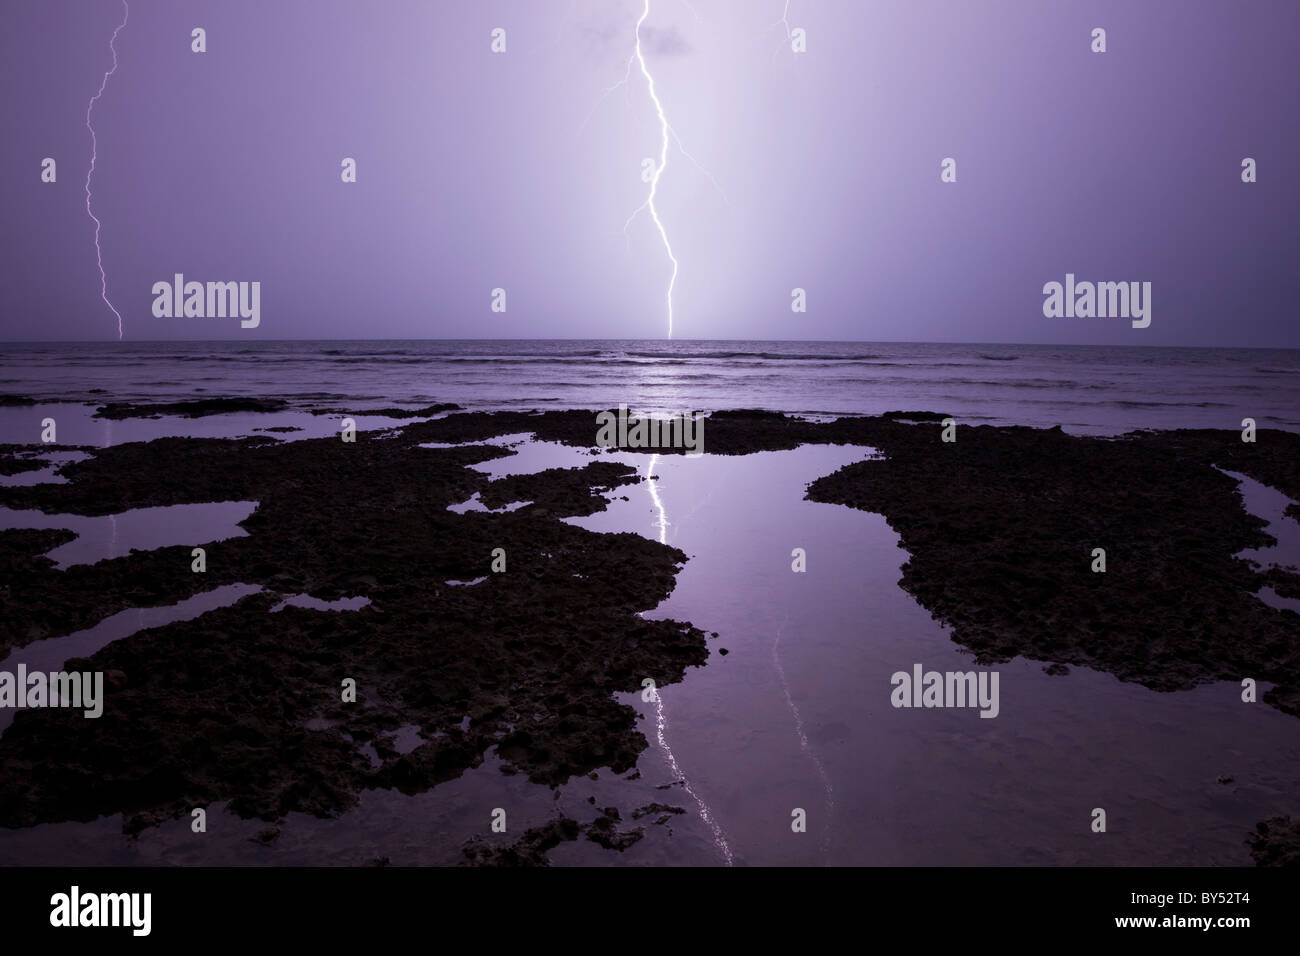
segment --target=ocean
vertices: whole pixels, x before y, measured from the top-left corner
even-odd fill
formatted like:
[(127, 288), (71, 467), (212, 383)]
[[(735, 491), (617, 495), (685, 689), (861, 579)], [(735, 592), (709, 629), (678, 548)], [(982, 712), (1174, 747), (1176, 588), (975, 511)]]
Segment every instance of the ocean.
[(1137, 428), (1200, 427), (1238, 429), (1246, 416), (1262, 427), (1300, 430), (1300, 350), (908, 343), (614, 340), (389, 340), (381, 341), (323, 341), (6, 344), (0, 351), (0, 394), (29, 396), (40, 401), (170, 401), (207, 396), (279, 397), (304, 410), (345, 405), (356, 410), (407, 403), (454, 402), (470, 410), (608, 408), (623, 404), (647, 414), (754, 407), (814, 417), (922, 409), (952, 414), (962, 422), (1060, 427), (1075, 433), (1114, 434)]
[[(616, 696), (638, 712), (648, 744), (633, 775), (579, 774), (553, 790), (504, 772), (494, 747), (462, 775), (412, 796), (390, 788), (366, 789), (357, 806), (330, 820), (290, 812), (267, 844), (265, 820), (239, 818), (224, 800), (207, 804), (213, 831), (196, 835), (183, 815), (128, 839), (117, 814), (0, 830), (0, 863), (101, 864), (455, 864), (495, 807), (510, 807), (510, 839), (561, 814), (587, 820), (597, 807), (672, 806), (661, 823), (631, 820), (646, 836), (625, 854), (575, 840), (552, 850), (553, 863), (601, 865), (1247, 865), (1245, 837), (1260, 820), (1293, 811), (1300, 782), (1300, 743), (1294, 718), (1270, 706), (1242, 706), (1236, 682), (1217, 681), (1176, 693), (1160, 692), (1081, 665), (1058, 677), (1021, 656), (1000, 665), (1001, 711), (994, 721), (966, 709), (902, 710), (890, 706), (890, 675), (916, 666), (956, 673), (972, 667), (969, 653), (898, 582), (908, 555), (884, 516), (805, 499), (807, 483), (876, 453), (865, 447), (809, 445), (742, 456), (607, 454), (655, 480), (610, 490), (606, 509), (566, 521), (595, 532), (639, 534), (682, 549), (688, 556), (667, 599), (642, 615), (690, 622), (712, 634), (710, 660), (647, 701), (638, 691)], [(313, 409), (348, 409), (362, 428), (393, 428), (394, 419), (364, 416), (364, 409), (454, 401), (470, 410), (629, 407), (649, 413), (757, 407), (813, 417), (917, 409), (947, 412), (967, 423), (1020, 424), (1097, 434), (1172, 427), (1238, 428), (1246, 416), (1263, 428), (1300, 429), (1300, 351), (806, 342), (522, 341), (9, 344), (0, 355), (0, 395), (27, 396), (37, 404), (0, 404), (0, 441), (36, 444), (45, 417), (57, 418), (59, 443), (102, 446), (172, 435), (236, 438), (273, 426), (300, 429), (282, 440), (337, 435), (339, 415), (310, 415)], [(137, 509), (100, 517), (0, 510), (0, 527), (69, 527), (78, 538), (49, 552), (58, 569), (128, 556), (132, 550), (235, 539), (258, 502), (233, 500)], [(267, 587), (241, 581), (161, 607), (142, 601), (81, 630), (23, 645), (0, 664), (50, 669), (156, 626), (202, 616)], [(166, 402), (206, 396), (284, 398), (292, 407), (281, 412), (118, 420), (93, 418), (93, 406), (110, 401)], [(590, 464), (588, 450), (508, 434), (490, 440), (514, 453), (473, 466), (494, 478)], [(1265, 519), (1280, 545), (1250, 557), (1285, 566), (1300, 563), (1300, 537), (1285, 496), (1241, 476), (1244, 507)], [(49, 452), (55, 466), (3, 477), (0, 486), (62, 481), (56, 467), (86, 452)], [(1117, 821), (1114, 837), (1098, 838), (1088, 814), (1100, 805)], [(404, 725), (394, 746), (403, 754), (421, 743), (420, 728)], [(809, 574), (792, 574), (792, 547), (808, 554)], [(806, 812), (807, 832), (791, 833), (791, 812)], [(263, 633), (279, 634), (276, 614), (268, 614)], [(476, 497), (450, 510), (484, 509)], [(320, 602), (321, 614), (352, 611)]]

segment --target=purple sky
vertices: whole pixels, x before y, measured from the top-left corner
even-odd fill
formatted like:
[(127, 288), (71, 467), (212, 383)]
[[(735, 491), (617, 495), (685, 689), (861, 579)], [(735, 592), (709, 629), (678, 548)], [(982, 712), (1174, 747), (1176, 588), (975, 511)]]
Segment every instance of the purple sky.
[[(678, 259), (675, 337), (1097, 343), (1300, 347), (1294, 308), (1300, 214), (1300, 87), (1293, 68), (1300, 13), (1296, 0), (790, 0), (789, 25), (807, 30), (808, 52), (792, 53), (780, 21), (785, 0), (652, 0), (642, 45), (668, 119), (699, 167), (672, 147), (656, 204)], [(644, 0), (391, 0), (372, 4), (326, 0), (133, 0), (117, 45), (120, 65), (93, 111), (99, 159), (92, 186), (110, 298), (123, 315), (126, 338), (663, 337), (670, 263), (649, 215), (622, 224), (647, 196), (640, 160), (660, 153), (658, 122), (641, 73), (601, 99), (624, 75)], [(7, 0), (1, 60), (0, 338), (116, 339), (116, 318), (103, 302), (84, 190), (91, 149), (85, 108), (112, 61), (108, 41), (123, 12), (120, 0)], [(1045, 319), (1041, 286), (1069, 272), (1081, 279), (1152, 281), (1152, 326), (1134, 330), (1125, 319)], [(235, 319), (153, 318), (151, 286), (178, 271), (188, 279), (261, 281), (261, 326), (245, 331)], [(358, 183), (340, 182), (342, 157), (358, 159)], [(1257, 159), (1259, 182), (1241, 183), (1240, 161)], [(206, 28), (208, 52), (190, 52), (192, 27)], [(940, 183), (942, 158), (956, 158), (958, 182)], [(807, 289), (808, 312), (790, 311), (791, 288)], [(492, 28), (507, 30), (507, 53), (489, 52)], [(1090, 31), (1107, 29), (1107, 53), (1090, 52)], [(508, 312), (490, 311), (492, 288), (507, 289)], [(45, 156), (57, 159), (57, 183), (39, 181)]]

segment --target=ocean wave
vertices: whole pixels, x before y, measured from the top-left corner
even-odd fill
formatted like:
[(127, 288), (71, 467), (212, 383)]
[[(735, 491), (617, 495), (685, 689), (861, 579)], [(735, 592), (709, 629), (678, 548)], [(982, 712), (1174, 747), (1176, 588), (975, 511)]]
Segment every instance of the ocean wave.
[(727, 351), (702, 352), (658, 351), (631, 351), (624, 353), (630, 356), (642, 358), (689, 359), (735, 359), (739, 358), (774, 361), (843, 361), (877, 359), (880, 355), (869, 353), (843, 354), (823, 354)]
[(667, 359), (656, 362), (649, 362), (631, 359), (603, 358), (596, 361), (585, 361), (567, 358), (447, 358), (438, 360), (438, 364), (495, 365), (527, 365), (532, 364), (572, 366), (578, 365), (595, 370), (607, 366), (629, 366), (648, 368), (689, 364), (685, 359)]
[(368, 351), (361, 351), (342, 349), (325, 349), (316, 354), (333, 356), (346, 355), (364, 357), (394, 355), (406, 355), (413, 354), (408, 350), (403, 349)]
[(1103, 402), (1098, 404), (1129, 408), (1164, 407), (1180, 407), (1203, 408), (1219, 407), (1226, 408), (1234, 407), (1229, 403), (1217, 402), (1159, 402), (1124, 400), (1118, 400), (1110, 402)]
[(964, 386), (1021, 389), (1068, 390), (1098, 388), (1105, 390), (1115, 390), (1112, 385), (1091, 386), (1070, 380), (1041, 379), (993, 380), (958, 378), (901, 379), (896, 377), (882, 377), (869, 378), (857, 377), (828, 377), (817, 381), (833, 384), (880, 384), (884, 382), (933, 386)]
[(340, 349), (325, 349), (315, 354), (334, 356), (344, 355), (362, 357), (401, 356), (411, 356), (416, 358), (437, 360), (447, 357), (493, 358), (527, 357), (556, 358), (586, 358), (599, 357), (606, 353), (601, 349), (541, 351), (483, 351), (478, 353), (459, 351), (434, 351), (399, 349), (362, 352)]

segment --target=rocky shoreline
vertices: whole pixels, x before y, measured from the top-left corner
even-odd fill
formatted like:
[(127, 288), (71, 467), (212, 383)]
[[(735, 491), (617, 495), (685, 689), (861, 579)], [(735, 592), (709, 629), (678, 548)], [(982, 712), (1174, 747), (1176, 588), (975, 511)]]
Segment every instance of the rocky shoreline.
[[(166, 438), (99, 449), (59, 470), (68, 483), (0, 487), (3, 507), (93, 516), (163, 505), (239, 500), (260, 502), (241, 537), (207, 545), (206, 572), (192, 572), (189, 546), (164, 548), (56, 571), (44, 553), (67, 539), (69, 531), (0, 530), (0, 652), (85, 628), (125, 608), (168, 605), (227, 584), (257, 585), (263, 590), (197, 618), (136, 633), (66, 667), (120, 673), (101, 720), (87, 721), (60, 709), (20, 711), (0, 742), (0, 825), (18, 827), (121, 813), (129, 834), (221, 799), (242, 816), (278, 821), (291, 811), (337, 816), (370, 787), (418, 793), (475, 767), (494, 746), (504, 768), (548, 787), (603, 767), (629, 774), (647, 745), (633, 710), (611, 695), (674, 682), (707, 659), (704, 633), (689, 623), (640, 618), (670, 593), (686, 554), (638, 535), (589, 533), (559, 519), (603, 510), (609, 490), (645, 479), (626, 465), (600, 460), (593, 411), (457, 413), (356, 435), (356, 441)], [(1300, 589), (1296, 569), (1254, 567), (1234, 554), (1272, 543), (1221, 468), (1241, 472), (1300, 500), (1300, 435), (1262, 430), (1251, 445), (1235, 431), (1139, 432), (1116, 438), (1075, 437), (1056, 430), (960, 425), (954, 442), (941, 441), (941, 413), (912, 411), (815, 423), (767, 411), (714, 412), (707, 420), (704, 452), (729, 456), (823, 442), (875, 447), (884, 457), (847, 466), (810, 484), (808, 498), (883, 514), (910, 554), (900, 584), (985, 665), (1023, 655), (1059, 673), (1081, 664), (1163, 692), (1254, 678), (1263, 704), (1300, 717), (1300, 614), (1270, 607), (1255, 595), (1266, 584), (1284, 596)], [(592, 451), (589, 465), (493, 479), (467, 467), (511, 453), (481, 441), (518, 432)], [(469, 846), (467, 862), (544, 862), (545, 848), (583, 834), (616, 850), (636, 841), (618, 828), (619, 808), (607, 808), (591, 823), (563, 819), (528, 836), (512, 853)], [(333, 614), (275, 604), (289, 594), (369, 599), (361, 609)], [(1273, 824), (1259, 862), (1295, 861), (1294, 828)], [(423, 743), (405, 754), (391, 746), (399, 726), (417, 725)], [(488, 507), (531, 501), (514, 511), (447, 511), (477, 493)], [(8, 446), (0, 451), (18, 471), (44, 446)], [(1106, 549), (1106, 572), (1091, 571), (1093, 548)], [(340, 700), (343, 680), (356, 681), (356, 703)], [(504, 550), (505, 571), (493, 571), (495, 549)], [(380, 756), (377, 766), (358, 750), (367, 743)]]

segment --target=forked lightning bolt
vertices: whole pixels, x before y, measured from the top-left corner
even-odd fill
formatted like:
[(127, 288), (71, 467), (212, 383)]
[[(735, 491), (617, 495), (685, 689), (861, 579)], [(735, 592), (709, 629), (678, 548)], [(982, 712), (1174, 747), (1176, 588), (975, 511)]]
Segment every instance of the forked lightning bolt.
[[(645, 0), (643, 11), (636, 23), (634, 51), (628, 58), (624, 77), (604, 90), (579, 127), (580, 134), (602, 103), (619, 88), (626, 88), (632, 76), (633, 65), (638, 64), (641, 73), (646, 79), (651, 99), (656, 109), (661, 131), (661, 152), (648, 197), (626, 220), (623, 229), (625, 240), (629, 226), (643, 210), (649, 209), (662, 239), (673, 269), (667, 295), (668, 321), (668, 338), (672, 338), (674, 317), (672, 297), (678, 272), (678, 262), (674, 254), (664, 226), (654, 202), (661, 176), (666, 165), (669, 137), (686, 159), (708, 178), (721, 197), (724, 205), (730, 205), (727, 195), (711, 172), (702, 165), (685, 147), (679, 135), (668, 121), (641, 48), (641, 28), (650, 14), (650, 0)], [(704, 22), (689, 0), (682, 0), (698, 23)]]
[(85, 124), (91, 135), (92, 145), (92, 155), (85, 185), (86, 201), (86, 211), (95, 224), (94, 237), (98, 267), (101, 277), (101, 298), (116, 317), (119, 339), (123, 338), (122, 316), (107, 297), (106, 284), (106, 276), (102, 260), (102, 252), (99, 241), (100, 221), (91, 210), (91, 195), (90, 184), (97, 162), (97, 138), (91, 122), (91, 114), (95, 103), (103, 94), (109, 78), (117, 70), (118, 62), (115, 44), (117, 37), (126, 24), (129, 16), (129, 8), (127, 0), (123, 0), (124, 13), (123, 20), (114, 31), (110, 40), (110, 48), (113, 58), (111, 67), (103, 76), (99, 90), (89, 101)]
[(673, 293), (679, 267), (666, 231), (655, 204), (660, 179), (666, 166), (670, 139), (670, 127), (661, 102), (658, 97), (653, 77), (649, 71), (641, 48), (641, 28), (650, 13), (651, 0), (645, 0), (644, 9), (636, 24), (634, 58), (647, 82), (650, 97), (655, 107), (660, 124), (661, 140), (660, 158), (651, 181), (649, 194), (646, 200), (629, 218), (624, 228), (644, 209), (648, 209), (664, 244), (668, 257), (672, 264), (672, 273), (669, 283), (666, 297), (668, 317), (668, 328), (667, 337), (671, 340), (673, 332)]

